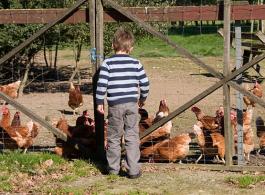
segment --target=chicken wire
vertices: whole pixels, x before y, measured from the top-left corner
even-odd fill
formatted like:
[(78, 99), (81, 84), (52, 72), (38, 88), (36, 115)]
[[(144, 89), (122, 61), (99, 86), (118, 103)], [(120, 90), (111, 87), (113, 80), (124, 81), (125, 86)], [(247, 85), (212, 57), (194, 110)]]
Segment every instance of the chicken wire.
[[(170, 111), (173, 111), (203, 91), (208, 87), (216, 83), (218, 80), (186, 58), (180, 56), (173, 58), (159, 58), (155, 59), (145, 58), (140, 59), (145, 68), (151, 84), (150, 93), (145, 108), (148, 112), (150, 116), (155, 117), (161, 99), (166, 99)], [(59, 52), (58, 61), (58, 68), (53, 70), (52, 72), (48, 71), (41, 53), (34, 59), (37, 75), (30, 72), (30, 81), (24, 91), (24, 95), (17, 100), (35, 113), (49, 120), (52, 124), (56, 124), (62, 113), (68, 119), (69, 123), (74, 126), (77, 116), (73, 116), (72, 111), (67, 104), (69, 84), (68, 82), (75, 67), (75, 63), (72, 51), (64, 52)], [(224, 163), (216, 158), (219, 149), (213, 146), (213, 139), (209, 132), (204, 132), (205, 143), (205, 147), (211, 151), (198, 160), (202, 153), (202, 148), (199, 143), (198, 134), (194, 134), (194, 124), (197, 124), (196, 116), (189, 109), (184, 112), (172, 120), (172, 126), (170, 135), (165, 137), (157, 142), (152, 140), (146, 145), (141, 146), (142, 151), (150, 146), (153, 151), (157, 143), (162, 143), (160, 151), (167, 151), (168, 155), (161, 156), (160, 152), (155, 151), (149, 156), (141, 156), (141, 161), (146, 162), (175, 162), (190, 163), (209, 164)], [(81, 51), (80, 71), (81, 69), (81, 83), (80, 87), (84, 97), (84, 104), (80, 109), (80, 115), (83, 110), (87, 110), (93, 117), (93, 101), (91, 92), (92, 88), (91, 83), (91, 71), (90, 62), (87, 49)], [(254, 154), (256, 150), (263, 149), (264, 132), (264, 114), (263, 110), (260, 106), (256, 105), (253, 112), (253, 119), (251, 124), (253, 131), (254, 148), (251, 152), (250, 161), (249, 163), (253, 165), (263, 165), (263, 155), (261, 157)], [(196, 104), (207, 115), (212, 116), (216, 116), (216, 111), (223, 103), (223, 96), (222, 89), (219, 89)], [(56, 140), (53, 134), (40, 126), (40, 131), (29, 150), (35, 151), (41, 148), (47, 148), (51, 151), (56, 145)], [(188, 146), (188, 152), (179, 158), (174, 159), (167, 158), (175, 152), (180, 147), (170, 145), (177, 136), (185, 136), (187, 141), (184, 145)], [(244, 73), (244, 84), (253, 85), (255, 79), (261, 82), (264, 72), (262, 68), (257, 68), (261, 70), (258, 74), (257, 70), (251, 69)], [(202, 21), (194, 29), (202, 35), (206, 31), (217, 32), (222, 25), (220, 22), (213, 25), (207, 25), (207, 23)], [(222, 73), (222, 57), (202, 57), (202, 60), (206, 62)], [(184, 25), (178, 30), (184, 38), (190, 36), (189, 27)], [(232, 107), (236, 109), (235, 91), (231, 89), (232, 99)], [(22, 114), (24, 125), (29, 119)], [(11, 111), (12, 115), (16, 110), (9, 106)], [(15, 80), (12, 75), (10, 82)], [(195, 24), (186, 22), (190, 26)], [(232, 59), (232, 67), (234, 63), (234, 59)], [(235, 151), (233, 156), (237, 157)], [(1, 81), (2, 84), (8, 81)], [(260, 67), (264, 64), (260, 62)], [(77, 82), (77, 76), (74, 81)], [(249, 29), (249, 26), (244, 27)], [(262, 150), (261, 154), (264, 154)]]

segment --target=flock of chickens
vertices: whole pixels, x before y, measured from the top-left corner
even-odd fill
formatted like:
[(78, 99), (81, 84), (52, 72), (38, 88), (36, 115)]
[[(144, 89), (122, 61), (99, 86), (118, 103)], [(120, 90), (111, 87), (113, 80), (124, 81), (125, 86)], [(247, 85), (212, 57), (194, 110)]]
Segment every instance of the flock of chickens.
[[(38, 125), (31, 120), (25, 124), (26, 125), (21, 124), (20, 112), (16, 112), (13, 117), (12, 122), (11, 119), (11, 114), (5, 102), (4, 102), (0, 112), (1, 116), (2, 116), (0, 122), (0, 140), (3, 144), (6, 149), (12, 149), (23, 148), (25, 153), (29, 147), (33, 145), (33, 139), (37, 136), (39, 132), (39, 128)], [(20, 82), (21, 81), (16, 81), (18, 82), (11, 83), (7, 85), (0, 86), (0, 91), (4, 93), (10, 97), (14, 99), (18, 97), (18, 93), (17, 92), (19, 88)]]
[[(171, 120), (148, 136), (141, 140), (141, 157), (147, 159), (152, 162), (164, 160), (173, 162), (184, 159), (189, 154), (190, 144), (191, 140), (196, 137), (197, 138), (197, 142), (200, 148), (201, 154), (195, 162), (196, 164), (201, 160), (203, 156), (214, 156), (217, 163), (225, 163), (225, 151), (224, 126), (224, 109), (221, 105), (216, 111), (215, 116), (209, 116), (203, 113), (201, 109), (195, 106), (190, 109), (196, 116), (197, 120), (193, 127), (193, 129), (190, 133), (186, 133), (170, 138), (170, 133), (172, 126)], [(243, 152), (246, 161), (250, 161), (250, 154), (254, 149), (254, 133), (251, 125), (253, 117), (253, 113), (255, 105), (254, 101), (246, 96), (244, 96), (243, 100), (246, 105), (246, 109), (243, 113), (242, 123), (243, 125)], [(153, 121), (146, 112), (141, 111), (142, 115), (140, 126), (141, 131), (148, 127), (162, 117), (167, 116), (169, 112), (166, 102), (163, 99), (160, 103), (159, 111)], [(237, 116), (237, 112), (235, 109), (231, 109), (230, 117), (234, 144), (234, 153), (237, 154), (237, 144), (238, 140), (237, 129), (238, 121)], [(265, 130), (264, 125), (257, 129), (257, 135), (259, 139), (260, 150), (265, 146)], [(263, 94), (262, 88), (258, 82), (256, 82), (252, 89), (247, 89), (258, 97), (261, 98)]]
[[(142, 159), (146, 159), (150, 162), (167, 161), (173, 162), (185, 159), (189, 153), (191, 140), (195, 137), (200, 148), (201, 154), (195, 163), (198, 163), (204, 156), (212, 156), (220, 163), (225, 163), (225, 153), (224, 124), (224, 107), (219, 107), (216, 111), (215, 116), (209, 116), (203, 113), (200, 108), (195, 106), (190, 109), (195, 115), (197, 120), (189, 133), (185, 133), (171, 137), (172, 121), (169, 121), (141, 140), (140, 145)], [(7, 149), (24, 148), (24, 152), (33, 145), (33, 139), (39, 134), (39, 126), (32, 121), (27, 122), (25, 125), (22, 125), (20, 119), (20, 112), (16, 112), (11, 121), (11, 115), (7, 105), (4, 103), (1, 109), (0, 133), (1, 132), (0, 140)], [(83, 114), (77, 118), (75, 126), (69, 125), (63, 114), (54, 126), (66, 134), (69, 139), (79, 143), (86, 147), (91, 151), (95, 151), (96, 147), (95, 132), (95, 122), (89, 115), (87, 111), (83, 111)], [(254, 133), (251, 125), (255, 103), (245, 95), (243, 99), (246, 105), (246, 109), (243, 113), (243, 147), (245, 158), (249, 162), (250, 152), (254, 150)], [(140, 133), (144, 132), (148, 128), (161, 119), (169, 115), (169, 109), (166, 101), (161, 99), (158, 111), (154, 117), (149, 116), (148, 112), (144, 108), (139, 108), (139, 114), (140, 120), (139, 125)], [(79, 86), (70, 83), (68, 104), (73, 110), (74, 116), (78, 108), (83, 105), (83, 98)], [(72, 145), (57, 138), (56, 139), (56, 145), (54, 152), (59, 155), (68, 157), (79, 153)], [(18, 81), (7, 85), (0, 86), (0, 91), (13, 98), (17, 98), (17, 92), (21, 81)], [(236, 110), (232, 109), (230, 114), (232, 131), (234, 142), (234, 151), (237, 152), (237, 128), (238, 122)], [(262, 87), (256, 82), (253, 88), (248, 90), (258, 97), (262, 98)], [(260, 148), (265, 147), (265, 128), (259, 130), (257, 134), (259, 138)], [(105, 147), (107, 147), (106, 143), (107, 131), (107, 121), (105, 121), (104, 131), (105, 135)]]

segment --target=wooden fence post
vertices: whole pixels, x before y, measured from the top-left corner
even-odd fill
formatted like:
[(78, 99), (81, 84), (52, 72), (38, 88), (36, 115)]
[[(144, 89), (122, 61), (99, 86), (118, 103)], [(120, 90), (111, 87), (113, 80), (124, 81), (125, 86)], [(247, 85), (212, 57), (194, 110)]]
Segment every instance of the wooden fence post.
[[(238, 91), (236, 92), (237, 118), (237, 133), (238, 137), (237, 142), (237, 151), (238, 161), (238, 165), (244, 165), (244, 160), (243, 141), (243, 95)], [(243, 66), (242, 65), (243, 60), (242, 60), (241, 41), (241, 30), (240, 21), (235, 21), (235, 36), (236, 56), (236, 69), (238, 69)], [(242, 83), (242, 74), (241, 74), (236, 77), (237, 83), (239, 85), (243, 84)], [(234, 142), (233, 145), (234, 147)]]
[(100, 160), (104, 160), (105, 158), (104, 141), (104, 115), (101, 114), (97, 112), (96, 97), (96, 85), (98, 80), (99, 68), (103, 60), (104, 51), (103, 38), (103, 32), (104, 28), (103, 19), (103, 6), (101, 0), (91, 0), (90, 3), (90, 29), (92, 52), (94, 56), (91, 56), (95, 59), (93, 61), (92, 59), (93, 67), (92, 66), (93, 74), (93, 88), (94, 110), (94, 114), (95, 122), (96, 134), (97, 152), (97, 156)]
[[(230, 113), (230, 87), (226, 82), (223, 86), (223, 94), (224, 116), (224, 120), (225, 140), (225, 144), (226, 148), (225, 153), (226, 166), (231, 166), (232, 164), (232, 147), (233, 147), (231, 126)], [(224, 0), (224, 62), (223, 71), (224, 77), (226, 77), (230, 74), (231, 70), (230, 65), (230, 34), (231, 28), (230, 30), (231, 14), (231, 4), (230, 0)]]

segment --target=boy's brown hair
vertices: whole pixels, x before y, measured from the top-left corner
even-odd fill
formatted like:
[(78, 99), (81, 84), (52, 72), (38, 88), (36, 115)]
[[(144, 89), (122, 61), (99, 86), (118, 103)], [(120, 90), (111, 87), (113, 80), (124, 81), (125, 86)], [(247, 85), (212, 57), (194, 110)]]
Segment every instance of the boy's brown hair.
[(115, 33), (112, 42), (113, 48), (115, 52), (122, 51), (128, 53), (129, 53), (134, 44), (134, 38), (133, 34), (129, 31), (122, 28), (119, 28)]

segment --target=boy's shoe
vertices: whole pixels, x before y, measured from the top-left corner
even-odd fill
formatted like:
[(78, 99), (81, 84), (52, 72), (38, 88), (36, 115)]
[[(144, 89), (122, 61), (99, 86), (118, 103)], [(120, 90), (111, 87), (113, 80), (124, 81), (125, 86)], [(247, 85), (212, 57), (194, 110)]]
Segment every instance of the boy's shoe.
[(128, 178), (131, 179), (136, 179), (142, 176), (142, 172), (140, 170), (139, 173), (134, 175), (128, 175)]

